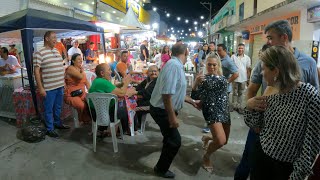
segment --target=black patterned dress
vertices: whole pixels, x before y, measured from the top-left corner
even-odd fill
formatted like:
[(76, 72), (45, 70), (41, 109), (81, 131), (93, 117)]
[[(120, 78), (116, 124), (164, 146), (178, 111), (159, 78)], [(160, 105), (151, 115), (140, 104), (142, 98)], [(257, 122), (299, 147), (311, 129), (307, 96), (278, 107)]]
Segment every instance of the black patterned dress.
[(191, 97), (194, 99), (201, 100), (202, 104), (202, 110), (204, 118), (206, 121), (208, 125), (218, 122), (225, 124), (231, 124), (229, 109), (228, 101), (227, 84), (228, 86), (227, 80), (224, 76), (206, 75), (205, 77), (205, 81), (201, 83), (198, 87), (198, 90), (194, 91), (192, 91)]

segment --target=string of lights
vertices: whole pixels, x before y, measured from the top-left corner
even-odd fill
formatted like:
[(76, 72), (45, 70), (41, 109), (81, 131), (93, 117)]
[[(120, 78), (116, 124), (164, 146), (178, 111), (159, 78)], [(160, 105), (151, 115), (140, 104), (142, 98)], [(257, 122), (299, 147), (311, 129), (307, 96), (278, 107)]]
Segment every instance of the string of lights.
[(167, 35), (170, 36), (175, 36), (176, 38), (183, 39), (186, 37), (191, 36), (196, 36), (196, 34), (200, 37), (202, 37), (204, 33), (202, 32), (207, 30), (208, 28), (209, 23), (207, 19), (204, 15), (202, 15), (198, 18), (194, 18), (186, 17), (182, 18), (183, 16), (173, 13), (169, 12), (165, 9), (153, 6), (152, 10), (158, 13), (159, 13), (160, 17), (163, 17), (162, 21), (163, 20), (167, 22), (166, 20), (169, 19), (175, 19), (175, 24), (174, 22), (175, 27), (169, 24), (168, 25)]

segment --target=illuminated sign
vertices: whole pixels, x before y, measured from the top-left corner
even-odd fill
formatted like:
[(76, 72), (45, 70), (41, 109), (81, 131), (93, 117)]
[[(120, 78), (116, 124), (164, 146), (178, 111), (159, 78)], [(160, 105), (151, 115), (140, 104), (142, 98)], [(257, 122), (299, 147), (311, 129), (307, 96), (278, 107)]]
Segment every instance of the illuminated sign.
[(309, 9), (308, 8), (307, 15), (307, 20), (310, 24), (310, 22), (315, 22), (320, 21), (320, 6), (316, 6), (314, 7), (313, 7)]
[(319, 41), (313, 41), (312, 48), (312, 50), (311, 55), (313, 59), (314, 57), (314, 59), (317, 63), (318, 59), (319, 45)]

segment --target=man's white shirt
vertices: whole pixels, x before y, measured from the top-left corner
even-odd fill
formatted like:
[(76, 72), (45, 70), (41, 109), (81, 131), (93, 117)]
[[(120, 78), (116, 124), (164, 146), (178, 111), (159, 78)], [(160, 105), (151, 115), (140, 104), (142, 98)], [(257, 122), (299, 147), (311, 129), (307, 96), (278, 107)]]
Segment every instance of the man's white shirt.
[(247, 80), (247, 68), (250, 68), (251, 66), (251, 61), (250, 57), (244, 54), (243, 55), (243, 56), (232, 55), (231, 58), (234, 62), (237, 67), (238, 67), (238, 71), (239, 75), (238, 78), (233, 82), (246, 82)]
[(68, 51), (68, 56), (71, 56), (76, 53), (80, 54), (83, 59), (83, 55), (80, 49), (78, 48), (71, 47)]
[[(11, 66), (20, 66), (16, 57), (12, 55), (8, 55), (8, 59), (6, 60), (5, 60), (1, 58), (0, 59), (0, 66), (6, 66), (4, 65), (9, 64)], [(8, 67), (7, 70), (10, 70)]]

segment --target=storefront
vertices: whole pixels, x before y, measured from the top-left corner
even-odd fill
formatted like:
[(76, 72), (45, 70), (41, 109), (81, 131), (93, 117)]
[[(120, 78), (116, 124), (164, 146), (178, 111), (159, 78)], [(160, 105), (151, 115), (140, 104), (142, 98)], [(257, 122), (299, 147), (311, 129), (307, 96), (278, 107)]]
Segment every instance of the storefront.
[(294, 44), (295, 45), (300, 47), (302, 46), (298, 46), (301, 44), (300, 39), (300, 33), (301, 13), (302, 12), (298, 11), (296, 12), (292, 12), (292, 13), (277, 17), (273, 18), (269, 18), (269, 19), (264, 21), (260, 21), (257, 19), (255, 21), (259, 23), (254, 23), (251, 25), (246, 27), (246, 31), (250, 32), (249, 33), (249, 39), (244, 41), (246, 44), (250, 44), (249, 46), (250, 48), (249, 53), (250, 51), (249, 55), (251, 55), (252, 63), (253, 67), (256, 64), (259, 58), (258, 55), (259, 51), (263, 45), (264, 44), (266, 43), (266, 38), (264, 32), (264, 28), (270, 23), (277, 20), (288, 20), (291, 25), (293, 35), (292, 40)]
[(228, 53), (235, 52), (234, 45), (233, 47), (234, 43), (234, 32), (222, 30), (221, 32), (220, 30), (220, 34), (219, 43), (220, 43), (224, 44), (227, 48), (227, 51)]

